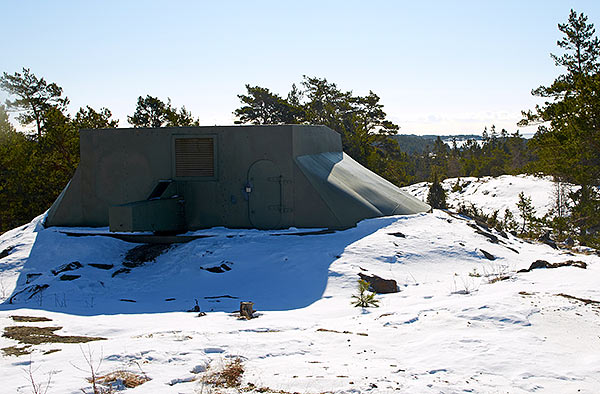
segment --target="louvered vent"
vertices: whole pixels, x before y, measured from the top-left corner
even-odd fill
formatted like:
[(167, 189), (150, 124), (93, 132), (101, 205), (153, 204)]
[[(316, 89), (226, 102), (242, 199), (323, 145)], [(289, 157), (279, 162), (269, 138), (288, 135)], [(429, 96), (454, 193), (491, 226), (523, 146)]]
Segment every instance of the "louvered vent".
[(176, 177), (214, 177), (214, 151), (213, 138), (175, 138), (175, 167)]

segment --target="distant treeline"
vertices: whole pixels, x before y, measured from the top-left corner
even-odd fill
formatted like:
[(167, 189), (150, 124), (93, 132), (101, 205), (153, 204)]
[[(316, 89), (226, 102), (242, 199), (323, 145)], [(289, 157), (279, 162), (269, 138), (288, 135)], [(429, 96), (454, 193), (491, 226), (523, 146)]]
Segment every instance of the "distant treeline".
[[(560, 75), (551, 86), (536, 88), (532, 94), (545, 98), (545, 104), (523, 114), (522, 126), (538, 124), (538, 133), (529, 141), (517, 132), (498, 131), (492, 126), (483, 130), (481, 138), (472, 137), (460, 144), (451, 139), (445, 143), (440, 137), (398, 135), (399, 126), (388, 120), (378, 95), (371, 91), (364, 97), (339, 89), (336, 84), (321, 78), (306, 76), (283, 97), (263, 87), (246, 85), (246, 93), (238, 96), (242, 105), (234, 111), (239, 124), (316, 124), (328, 126), (340, 134), (344, 151), (366, 167), (399, 186), (421, 181), (454, 177), (512, 174), (525, 172), (551, 175), (560, 183), (568, 182), (582, 186), (578, 192), (568, 196), (568, 209), (561, 210), (561, 228), (578, 236), (582, 242), (597, 242), (600, 228), (600, 97), (600, 43), (585, 15), (571, 11), (568, 22), (558, 26), (565, 37), (557, 44), (564, 54), (552, 56), (557, 65), (567, 70), (566, 74)], [(59, 86), (37, 77), (27, 69), (11, 74), (4, 72), (0, 80), (0, 88), (13, 98), (0, 107), (0, 232), (27, 222), (49, 207), (72, 176), (79, 161), (78, 130), (82, 128), (116, 128), (119, 121), (111, 119), (111, 111), (105, 108), (96, 110), (88, 106), (71, 115), (66, 112), (68, 100)], [(138, 98), (136, 110), (127, 120), (134, 127), (197, 126), (199, 122), (185, 107), (179, 108), (150, 95)], [(7, 111), (15, 112), (22, 127), (33, 128), (31, 133), (19, 133), (8, 120)]]
[(459, 146), (468, 140), (481, 141), (482, 137), (481, 135), (475, 135), (471, 134), (467, 135), (425, 135), (403, 134), (398, 134), (391, 137), (398, 142), (398, 143), (401, 150), (406, 153), (413, 154), (423, 153), (431, 149), (435, 141), (438, 137), (447, 144), (452, 147), (454, 143)]

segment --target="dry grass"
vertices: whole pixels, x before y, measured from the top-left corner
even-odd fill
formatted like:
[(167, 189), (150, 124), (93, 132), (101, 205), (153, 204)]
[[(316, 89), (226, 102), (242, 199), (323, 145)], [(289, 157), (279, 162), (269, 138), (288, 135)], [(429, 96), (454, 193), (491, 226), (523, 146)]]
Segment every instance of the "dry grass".
[(14, 315), (9, 317), (16, 322), (46, 322), (51, 321), (53, 320), (45, 317), (27, 316), (18, 316)]
[(32, 353), (31, 345), (26, 345), (21, 347), (17, 346), (13, 346), (7, 347), (0, 349), (3, 353), (4, 355), (9, 356), (20, 356), (30, 354)]
[(82, 343), (99, 340), (103, 340), (107, 338), (96, 337), (74, 336), (61, 336), (54, 333), (56, 331), (62, 329), (62, 327), (44, 327), (22, 326), (10, 326), (4, 328), (4, 332), (2, 336), (11, 339), (15, 340), (23, 344), (38, 345), (42, 343)]
[(213, 372), (204, 378), (204, 383), (216, 386), (217, 387), (239, 387), (241, 383), (241, 379), (244, 372), (244, 369), (242, 361), (239, 357), (235, 359), (230, 361), (223, 366), (222, 369)]
[[(137, 374), (129, 371), (123, 370), (117, 370), (102, 376), (95, 376), (96, 383), (108, 386), (124, 386), (127, 388), (134, 388), (152, 379), (144, 374)], [(91, 379), (87, 380), (92, 384)]]

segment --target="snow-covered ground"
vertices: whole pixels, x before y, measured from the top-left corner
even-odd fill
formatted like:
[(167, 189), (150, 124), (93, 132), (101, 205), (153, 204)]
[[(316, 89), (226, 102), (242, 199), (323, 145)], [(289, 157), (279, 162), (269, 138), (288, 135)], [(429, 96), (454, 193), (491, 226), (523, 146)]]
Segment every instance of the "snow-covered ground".
[[(0, 264), (0, 331), (13, 326), (62, 327), (56, 334), (107, 338), (87, 343), (44, 343), (30, 347), (31, 354), (19, 356), (0, 355), (0, 393), (33, 393), (29, 371), (38, 384), (51, 378), (48, 393), (81, 393), (81, 388), (90, 391), (87, 357), (91, 356), (100, 374), (123, 369), (146, 374), (151, 380), (124, 393), (187, 393), (238, 392), (236, 388), (213, 390), (202, 382), (204, 377), (238, 356), (244, 365), (243, 388), (255, 392), (342, 393), (410, 393), (501, 392), (598, 393), (600, 386), (600, 305), (563, 296), (600, 301), (600, 256), (576, 253), (518, 239), (480, 228), (466, 218), (436, 210), (432, 213), (365, 220), (355, 228), (330, 234), (294, 235), (298, 230), (272, 231), (213, 229), (193, 233), (212, 236), (173, 246), (154, 261), (115, 276), (129, 250), (138, 245), (106, 237), (72, 237), (61, 233), (61, 228), (43, 228), (40, 223), (43, 217), (0, 236), (0, 252), (11, 248)], [(380, 308), (353, 308), (350, 297), (357, 292), (358, 273), (397, 280), (399, 293), (378, 295)], [(552, 263), (576, 260), (587, 263), (587, 269), (570, 266), (516, 273), (540, 258)], [(514, 193), (503, 188), (485, 195), (489, 205), (511, 204)], [(258, 318), (242, 321), (233, 313), (242, 301), (254, 301)], [(535, 179), (522, 177), (502, 178), (532, 195), (540, 188)], [(12, 320), (12, 316), (44, 316), (52, 321), (23, 323)], [(76, 260), (82, 267), (55, 275), (51, 271)], [(20, 345), (15, 340), (0, 336), (0, 349)], [(197, 300), (205, 317), (188, 311)], [(59, 279), (65, 274), (80, 276), (70, 281)], [(89, 264), (113, 264), (109, 270)], [(35, 285), (48, 287), (34, 295)]]
[[(490, 214), (497, 210), (499, 211), (499, 217), (503, 217), (507, 208), (516, 216), (518, 212), (516, 205), (519, 193), (523, 192), (526, 197), (530, 197), (533, 205), (536, 209), (536, 216), (542, 217), (552, 209), (555, 199), (554, 195), (556, 186), (550, 177), (537, 177), (530, 175), (506, 175), (497, 177), (486, 177), (478, 178), (472, 177), (454, 178), (444, 179), (442, 185), (447, 194), (447, 203), (455, 208), (461, 203), (474, 205), (485, 213)], [(406, 191), (422, 200), (426, 201), (429, 185), (426, 181), (402, 188)], [(457, 191), (452, 191), (458, 180), (462, 188)]]

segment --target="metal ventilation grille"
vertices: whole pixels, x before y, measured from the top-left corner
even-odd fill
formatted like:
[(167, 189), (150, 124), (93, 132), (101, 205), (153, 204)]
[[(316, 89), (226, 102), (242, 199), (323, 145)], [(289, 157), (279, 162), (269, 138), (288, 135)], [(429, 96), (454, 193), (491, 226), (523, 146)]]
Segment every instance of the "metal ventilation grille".
[(175, 166), (176, 177), (214, 177), (214, 151), (213, 138), (175, 138)]

